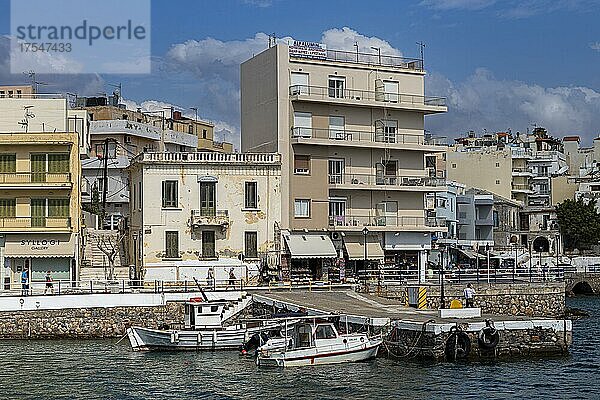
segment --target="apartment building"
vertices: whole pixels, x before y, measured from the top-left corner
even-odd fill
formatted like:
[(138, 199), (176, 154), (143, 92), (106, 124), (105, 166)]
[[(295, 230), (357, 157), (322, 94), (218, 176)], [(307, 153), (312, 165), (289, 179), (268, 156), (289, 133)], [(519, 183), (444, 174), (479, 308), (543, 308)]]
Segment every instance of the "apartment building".
[(88, 111), (90, 120), (91, 146), (91, 159), (83, 164), (84, 187), (83, 202), (89, 204), (103, 198), (104, 189), (106, 184), (106, 220), (101, 222), (100, 228), (105, 227), (115, 229), (118, 221), (128, 214), (130, 194), (126, 169), (129, 165), (131, 159), (142, 152), (187, 152), (202, 151), (229, 152), (233, 151), (233, 144), (214, 141), (214, 125), (208, 122), (184, 117), (181, 112), (169, 108), (153, 112), (142, 112), (138, 110), (128, 110), (119, 104), (119, 96), (114, 94), (108, 97), (78, 98), (78, 106)]
[(135, 266), (137, 278), (147, 281), (160, 280), (190, 280), (194, 277), (205, 279), (209, 266), (214, 268), (218, 279), (225, 279), (230, 268), (234, 267), (237, 278), (255, 277), (261, 265), (266, 272), (276, 270), (279, 261), (277, 256), (280, 244), (279, 223), (281, 219), (281, 157), (277, 154), (232, 154), (208, 152), (168, 153), (150, 153), (136, 155), (128, 169), (131, 188), (129, 241), (129, 264)]
[(430, 234), (441, 229), (435, 220), (427, 217), (425, 207), (426, 194), (445, 190), (444, 178), (430, 177), (425, 167), (425, 155), (445, 149), (424, 143), (424, 116), (448, 111), (443, 98), (424, 96), (423, 61), (385, 55), (331, 50), (318, 43), (295, 42), (289, 45), (278, 44), (244, 62), (241, 67), (242, 150), (254, 152), (279, 152), (282, 156), (282, 213), (283, 243), (282, 268), (285, 279), (319, 279), (342, 280), (360, 271), (367, 272), (382, 265), (395, 268), (401, 265), (416, 270), (424, 278), (427, 251), (431, 248)]
[(36, 95), (31, 93), (18, 97), (0, 98), (0, 193), (0, 278), (2, 290), (20, 287), (20, 273), (27, 267), (34, 285), (43, 285), (45, 272), (50, 270), (55, 280), (74, 280), (78, 278), (80, 231), (80, 158), (87, 158), (87, 128), (85, 112), (69, 110), (66, 99), (56, 95)]
[(19, 98), (25, 96), (31, 97), (35, 92), (35, 91), (32, 85), (12, 85), (6, 86), (0, 85), (0, 98), (8, 97), (9, 98)]

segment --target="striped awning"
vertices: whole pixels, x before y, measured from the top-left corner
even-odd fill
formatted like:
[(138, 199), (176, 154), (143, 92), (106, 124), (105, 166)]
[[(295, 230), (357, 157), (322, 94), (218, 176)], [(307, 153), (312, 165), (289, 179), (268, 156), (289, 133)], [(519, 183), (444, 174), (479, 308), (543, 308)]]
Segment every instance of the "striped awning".
[(312, 258), (337, 258), (337, 253), (333, 244), (329, 236), (325, 235), (294, 234), (283, 236), (293, 259)]
[[(349, 260), (365, 260), (365, 238), (362, 236), (346, 236), (344, 239), (344, 244)], [(384, 252), (380, 242), (377, 236), (369, 235), (367, 238), (366, 259), (371, 260), (384, 260)]]

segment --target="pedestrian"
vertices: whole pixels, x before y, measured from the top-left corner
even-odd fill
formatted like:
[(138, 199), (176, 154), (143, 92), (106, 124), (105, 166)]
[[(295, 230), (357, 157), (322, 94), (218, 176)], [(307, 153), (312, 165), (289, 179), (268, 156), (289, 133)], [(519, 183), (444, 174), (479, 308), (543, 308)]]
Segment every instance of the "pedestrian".
[(544, 263), (543, 270), (542, 268), (543, 277), (543, 281), (546, 281), (546, 279), (549, 268), (547, 263)]
[(53, 281), (51, 274), (51, 271), (47, 271), (45, 278), (45, 288), (44, 293), (45, 295), (48, 291), (52, 294), (54, 294)]
[(214, 271), (213, 267), (209, 267), (207, 274), (207, 278), (206, 279), (207, 283), (210, 288), (214, 288)]
[(234, 267), (230, 268), (229, 275), (228, 287), (231, 286), (235, 288), (235, 284), (236, 278), (234, 271)]
[(29, 291), (29, 275), (28, 268), (26, 267), (22, 270), (21, 276), (22, 292), (22, 296), (27, 296)]
[(476, 293), (474, 289), (473, 288), (471, 283), (468, 283), (466, 288), (464, 290), (464, 296), (467, 308), (473, 308), (474, 306), (474, 297)]

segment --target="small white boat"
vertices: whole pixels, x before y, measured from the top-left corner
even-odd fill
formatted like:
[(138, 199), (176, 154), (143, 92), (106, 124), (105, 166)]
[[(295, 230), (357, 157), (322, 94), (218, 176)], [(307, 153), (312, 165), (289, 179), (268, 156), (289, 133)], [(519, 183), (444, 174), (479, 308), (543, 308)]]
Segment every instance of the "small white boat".
[(254, 321), (231, 324), (227, 323), (231, 318), (243, 310), (249, 304), (249, 299), (244, 297), (238, 301), (234, 302), (220, 301), (203, 301), (197, 298), (185, 303), (185, 313), (184, 328), (179, 330), (175, 329), (154, 329), (134, 326), (127, 329), (127, 335), (134, 351), (165, 350), (239, 350), (244, 343), (256, 333), (272, 330), (280, 331), (281, 327), (280, 323), (264, 321)]
[(375, 357), (382, 342), (381, 336), (373, 337), (361, 333), (339, 334), (333, 323), (326, 320), (319, 321), (320, 317), (310, 317), (296, 323), (291, 331), (291, 338), (286, 325), (283, 331), (285, 339), (277, 338), (269, 339), (264, 345), (258, 348), (256, 362), (260, 366), (270, 366), (281, 367), (331, 364), (364, 361)]

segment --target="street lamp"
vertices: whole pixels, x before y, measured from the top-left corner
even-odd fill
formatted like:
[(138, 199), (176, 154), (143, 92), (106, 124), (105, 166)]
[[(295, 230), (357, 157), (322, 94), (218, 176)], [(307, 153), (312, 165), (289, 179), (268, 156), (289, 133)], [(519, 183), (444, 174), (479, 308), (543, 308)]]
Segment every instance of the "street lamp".
[(362, 231), (364, 238), (364, 266), (366, 272), (367, 266), (367, 236), (369, 231), (367, 227), (364, 227)]
[(441, 309), (445, 308), (445, 297), (444, 276), (444, 249), (443, 245), (440, 249), (440, 260), (441, 258), (440, 267), (440, 276), (441, 280), (440, 287), (440, 307)]

